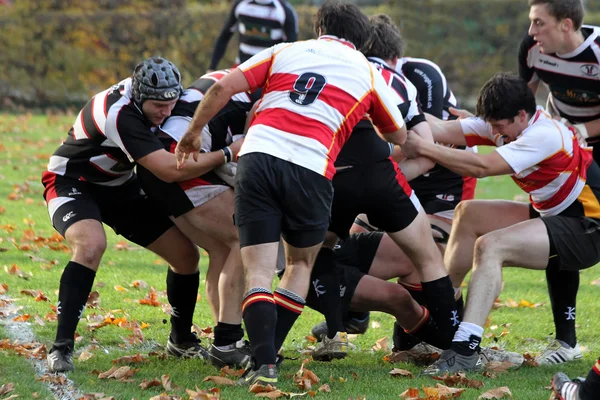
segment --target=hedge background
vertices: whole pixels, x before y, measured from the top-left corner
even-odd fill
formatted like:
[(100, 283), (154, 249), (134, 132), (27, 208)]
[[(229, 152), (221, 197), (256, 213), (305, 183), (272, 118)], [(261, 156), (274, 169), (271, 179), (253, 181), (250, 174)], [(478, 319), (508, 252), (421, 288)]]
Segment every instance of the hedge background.
[[(79, 107), (92, 95), (128, 76), (137, 62), (152, 55), (161, 55), (176, 63), (184, 76), (184, 83), (188, 84), (206, 71), (215, 40), (229, 11), (229, 1), (155, 0), (56, 0), (34, 1), (19, 0), (8, 6), (0, 7), (0, 67), (0, 109), (30, 107)], [(525, 0), (396, 0), (377, 7), (362, 7), (367, 15), (382, 12), (389, 13), (400, 27), (407, 41), (407, 56), (430, 58), (441, 66), (459, 100), (473, 99), (482, 83), (497, 71), (516, 71), (516, 56), (518, 45), (528, 28), (528, 8)], [(300, 25), (300, 39), (313, 38), (312, 25), (315, 6), (296, 4)], [(230, 43), (227, 54), (219, 67), (224, 68), (234, 62), (238, 40), (234, 36)], [(600, 24), (600, 7), (596, 5), (586, 15), (586, 24)]]

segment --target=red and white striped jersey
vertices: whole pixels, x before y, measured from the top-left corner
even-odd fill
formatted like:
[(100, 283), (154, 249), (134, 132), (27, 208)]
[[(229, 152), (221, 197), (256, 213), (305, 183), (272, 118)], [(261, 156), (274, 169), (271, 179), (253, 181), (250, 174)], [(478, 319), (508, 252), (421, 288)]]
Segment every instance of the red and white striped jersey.
[(468, 146), (483, 145), (497, 146), (496, 152), (510, 165), (514, 172), (511, 176), (520, 188), (529, 194), (531, 205), (543, 216), (558, 215), (577, 200), (585, 186), (587, 169), (592, 161), (591, 152), (580, 147), (572, 131), (565, 125), (554, 119), (540, 107), (529, 122), (528, 126), (515, 141), (505, 144), (502, 135), (493, 132), (491, 125), (479, 118), (468, 118), (460, 121)]
[(299, 42), (278, 44), (254, 56), (239, 67), (246, 77), (252, 90), (263, 86), (263, 96), (239, 155), (255, 152), (265, 153), (311, 170), (330, 179), (335, 175), (334, 162), (341, 148), (360, 119), (367, 113), (382, 134), (399, 130), (404, 124), (402, 115), (397, 107), (395, 98), (380, 74), (352, 44), (332, 36), (323, 36), (318, 39)]

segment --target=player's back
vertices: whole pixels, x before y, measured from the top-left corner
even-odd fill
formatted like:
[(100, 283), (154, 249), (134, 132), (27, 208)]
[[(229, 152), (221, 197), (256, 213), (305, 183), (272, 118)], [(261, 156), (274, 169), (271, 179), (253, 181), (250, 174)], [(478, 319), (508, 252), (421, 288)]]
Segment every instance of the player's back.
[[(254, 151), (264, 152), (289, 161), (326, 175), (332, 174), (334, 160), (356, 124), (370, 109), (377, 100), (377, 87), (384, 84), (381, 78), (360, 52), (356, 51), (351, 43), (331, 37), (324, 36), (318, 39), (274, 46), (271, 58), (248, 68), (241, 66), (242, 70), (263, 69), (270, 71), (264, 87), (263, 97), (257, 112), (257, 116), (250, 129), (240, 155)], [(255, 74), (262, 77), (266, 72)]]

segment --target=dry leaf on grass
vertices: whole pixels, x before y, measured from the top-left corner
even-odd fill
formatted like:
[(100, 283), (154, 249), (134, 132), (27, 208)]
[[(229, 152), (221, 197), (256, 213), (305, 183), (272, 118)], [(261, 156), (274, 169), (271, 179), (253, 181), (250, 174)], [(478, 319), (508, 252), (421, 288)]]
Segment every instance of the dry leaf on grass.
[(1, 386), (0, 387), (0, 396), (7, 394), (12, 391), (14, 390), (15, 386), (13, 383), (9, 382), (9, 383), (4, 384)]
[(141, 280), (135, 280), (128, 286), (133, 287), (139, 289), (144, 289), (148, 288), (148, 284), (145, 281)]
[(420, 396), (419, 390), (415, 388), (410, 388), (400, 394), (400, 398), (406, 400), (419, 400)]
[(389, 372), (390, 376), (395, 377), (405, 377), (414, 378), (414, 375), (409, 371), (402, 369), (395, 368)]
[(508, 398), (512, 398), (512, 394), (509, 388), (507, 387), (500, 387), (488, 391), (484, 393), (477, 398), (479, 400), (499, 399)]
[(83, 351), (82, 351), (78, 358), (78, 361), (83, 362), (87, 361), (88, 360), (93, 357), (93, 353), (90, 352), (86, 350), (85, 350)]
[(273, 390), (275, 391), (267, 392), (263, 392), (255, 394), (255, 397), (275, 399), (283, 397), (287, 397), (287, 394), (283, 392), (280, 390)]
[(386, 336), (376, 341), (375, 345), (371, 348), (375, 351), (380, 351), (380, 350), (384, 351), (388, 351), (388, 337)]
[(538, 367), (540, 366), (538, 362), (536, 361), (534, 356), (529, 353), (524, 353), (526, 354), (523, 354), (525, 361), (524, 359), (523, 365), (531, 367)]
[(85, 305), (89, 308), (99, 308), (100, 306), (100, 302), (99, 293), (98, 291), (94, 291), (89, 294), (88, 299)]
[(501, 373), (505, 372), (514, 367), (514, 364), (510, 362), (505, 362), (489, 361), (485, 366), (485, 370), (491, 372)]
[(249, 392), (252, 393), (256, 393), (271, 392), (275, 390), (277, 389), (273, 386), (269, 384), (265, 386), (261, 385), (262, 384), (255, 383), (249, 387)]
[(161, 383), (166, 392), (172, 390), (173, 386), (172, 381), (169, 374), (163, 374), (161, 377)]
[(0, 284), (0, 294), (4, 294), (7, 293), (8, 289), (8, 285), (4, 283), (2, 284)]
[(159, 380), (155, 379), (148, 381), (145, 378), (139, 385), (139, 387), (143, 390), (145, 390), (151, 387), (161, 386), (161, 382)]
[(226, 367), (221, 368), (220, 373), (221, 376), (225, 376), (240, 377), (244, 374), (245, 370), (243, 369), (236, 370), (228, 366), (224, 366)]
[(235, 381), (232, 380), (228, 378), (220, 376), (206, 376), (201, 382), (205, 382), (209, 381), (214, 383), (217, 385), (235, 385)]
[(147, 357), (139, 353), (131, 356), (123, 356), (113, 360), (112, 361), (113, 364), (135, 364), (147, 362), (149, 361)]
[(219, 400), (220, 396), (220, 388), (212, 388), (205, 391), (201, 390), (196, 387), (195, 391), (186, 388), (186, 392), (188, 395), (190, 400)]
[(331, 392), (331, 389), (329, 385), (328, 384), (324, 384), (318, 388), (318, 391), (321, 392), (327, 393)]

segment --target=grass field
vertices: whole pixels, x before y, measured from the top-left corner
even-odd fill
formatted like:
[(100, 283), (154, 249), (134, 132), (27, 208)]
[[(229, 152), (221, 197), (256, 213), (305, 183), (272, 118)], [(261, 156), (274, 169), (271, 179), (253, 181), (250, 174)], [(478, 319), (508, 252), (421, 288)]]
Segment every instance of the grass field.
[[(57, 325), (52, 319), (61, 272), (70, 255), (54, 234), (42, 197), (41, 173), (45, 168), (49, 156), (64, 138), (74, 116), (0, 115), (0, 294), (0, 324), (0, 384), (14, 384), (14, 389), (5, 395), (0, 387), (0, 400), (16, 394), (23, 399), (52, 399), (46, 380), (58, 380), (57, 376), (46, 376), (40, 367), (14, 350), (4, 338), (24, 338), (33, 333), (27, 340), (51, 347)], [(72, 383), (57, 383), (63, 398), (77, 398), (89, 393), (102, 393), (115, 399), (149, 399), (166, 391), (161, 385), (143, 390), (139, 385), (144, 380), (161, 380), (161, 375), (168, 374), (173, 384), (167, 395), (190, 398), (185, 389), (207, 390), (217, 386), (211, 382), (203, 382), (204, 377), (218, 375), (218, 370), (197, 360), (184, 361), (160, 358), (169, 331), (168, 318), (160, 305), (167, 304), (165, 290), (166, 264), (150, 253), (125, 243), (122, 239), (107, 231), (109, 244), (93, 288), (98, 292), (100, 303), (97, 308), (88, 308), (78, 328), (75, 362), (76, 371), (68, 375)], [(315, 394), (318, 398), (341, 399), (393, 399), (409, 388), (435, 387), (437, 381), (417, 375), (421, 368), (406, 364), (390, 364), (382, 359), (387, 352), (371, 350), (377, 340), (387, 336), (391, 338), (392, 316), (373, 312), (371, 327), (366, 334), (351, 340), (356, 347), (347, 359), (330, 363), (311, 362), (306, 366), (322, 380), (318, 385), (328, 383), (332, 392)], [(485, 331), (495, 335), (484, 340), (484, 345), (495, 345), (519, 352), (539, 352), (553, 334), (553, 325), (543, 273), (509, 268), (505, 273), (505, 287), (500, 300), (546, 304), (536, 307), (503, 307), (491, 313), (491, 323), (497, 329)], [(600, 271), (594, 268), (582, 272), (581, 285), (578, 300), (578, 338), (584, 349), (584, 360), (560, 367), (546, 368), (525, 367), (489, 378), (470, 373), (469, 378), (482, 380), (486, 386), (480, 389), (468, 388), (460, 399), (476, 399), (487, 390), (503, 386), (510, 387), (513, 399), (548, 399), (550, 378), (556, 370), (563, 370), (572, 375), (584, 375), (600, 352), (599, 287), (591, 283), (600, 276)], [(306, 338), (312, 325), (322, 320), (318, 314), (309, 310), (299, 319), (284, 346), (286, 355), (298, 360), (285, 360), (280, 373), (280, 390), (298, 393), (305, 392), (293, 384), (293, 376), (304, 358), (301, 351), (311, 344)], [(479, 198), (525, 199), (510, 179), (494, 177), (480, 180), (477, 193)], [(137, 372), (125, 382), (112, 379), (98, 379), (98, 373), (109, 370), (117, 357), (141, 354), (149, 361), (129, 365)], [(200, 329), (213, 325), (202, 284), (194, 321)], [(220, 399), (242, 399), (255, 397), (245, 388), (220, 386)], [(151, 286), (157, 290), (159, 306), (140, 305), (139, 300), (148, 296)], [(404, 368), (415, 374), (414, 378), (390, 377), (391, 368)], [(103, 320), (113, 323), (96, 330), (88, 330), (88, 325)], [(21, 292), (28, 289), (42, 292), (49, 300), (44, 302), (38, 292)], [(134, 325), (141, 327), (142, 337), (133, 330)], [(207, 259), (204, 255), (201, 270), (206, 271)], [(143, 281), (149, 286), (137, 285), (133, 281)]]

